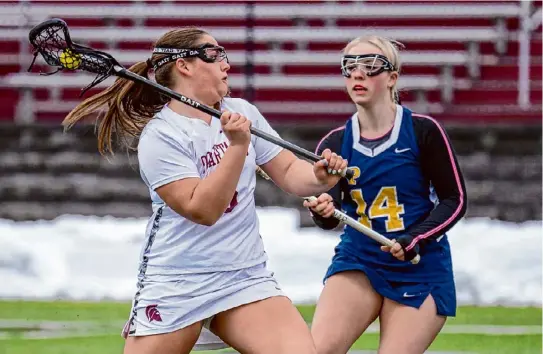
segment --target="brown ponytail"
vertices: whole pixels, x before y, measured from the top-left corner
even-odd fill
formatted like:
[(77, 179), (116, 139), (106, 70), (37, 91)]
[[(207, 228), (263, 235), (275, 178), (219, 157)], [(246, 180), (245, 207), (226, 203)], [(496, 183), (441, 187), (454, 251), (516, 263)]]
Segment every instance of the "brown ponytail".
[[(62, 123), (66, 130), (70, 129), (76, 123), (98, 111), (97, 124), (98, 148), (100, 154), (104, 155), (108, 153), (113, 154), (113, 141), (115, 136), (125, 148), (135, 150), (130, 140), (138, 138), (146, 124), (159, 112), (169, 99), (150, 87), (146, 85), (118, 77), (111, 86), (103, 91), (86, 99), (72, 110), (65, 118)], [(155, 43), (154, 47), (184, 48), (193, 47), (202, 35), (207, 33), (197, 28), (189, 27), (170, 31), (164, 35)], [(173, 88), (174, 82), (171, 71), (174, 61), (159, 68), (155, 74), (156, 82), (168, 88)], [(130, 67), (129, 70), (148, 79), (149, 65), (164, 57), (164, 54), (153, 54), (151, 60), (139, 62)]]

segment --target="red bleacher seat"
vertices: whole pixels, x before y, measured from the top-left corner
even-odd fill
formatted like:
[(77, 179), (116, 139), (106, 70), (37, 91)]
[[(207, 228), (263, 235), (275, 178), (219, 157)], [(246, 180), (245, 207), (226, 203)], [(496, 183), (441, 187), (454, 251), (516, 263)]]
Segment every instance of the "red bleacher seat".
[[(352, 108), (341, 86), (338, 64), (341, 49), (350, 38), (372, 31), (400, 40), (405, 44), (403, 74), (405, 84), (401, 96), (405, 104), (442, 119), (493, 119), (521, 121), (525, 119), (541, 120), (541, 68), (542, 46), (541, 25), (533, 32), (530, 44), (532, 63), (530, 67), (530, 99), (533, 106), (522, 109), (518, 106), (519, 15), (522, 11), (520, 1), (463, 2), (461, 6), (452, 1), (442, 1), (431, 4), (424, 2), (367, 1), (363, 3), (315, 1), (300, 3), (281, 3), (257, 1), (254, 7), (254, 70), (256, 83), (254, 99), (269, 120), (300, 119), (314, 119), (315, 115), (343, 120)], [(241, 3), (202, 5), (190, 2), (165, 2), (151, 6), (143, 1), (108, 2), (98, 5), (87, 2), (70, 3), (31, 1), (22, 6), (15, 4), (0, 4), (0, 89), (6, 93), (1, 103), (11, 106), (0, 114), (0, 119), (12, 119), (18, 108), (26, 107), (17, 100), (32, 99), (36, 102), (30, 110), (37, 117), (58, 119), (79, 101), (79, 89), (70, 82), (53, 84), (50, 78), (45, 79), (25, 72), (31, 59), (26, 42), (29, 26), (51, 17), (63, 17), (71, 27), (72, 37), (78, 41), (110, 52), (124, 64), (128, 65), (147, 58), (152, 42), (169, 28), (185, 25), (195, 25), (211, 29), (211, 33), (228, 49), (232, 63), (233, 95), (244, 95), (243, 79), (246, 42), (247, 6)], [(533, 4), (540, 9), (541, 0)]]

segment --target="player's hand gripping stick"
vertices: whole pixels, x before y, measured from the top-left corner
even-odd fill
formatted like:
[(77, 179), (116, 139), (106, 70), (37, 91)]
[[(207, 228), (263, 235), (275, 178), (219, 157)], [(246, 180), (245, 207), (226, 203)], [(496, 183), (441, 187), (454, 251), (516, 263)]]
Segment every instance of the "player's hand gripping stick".
[[(394, 244), (394, 242), (384, 236), (360, 223), (346, 214), (336, 208), (334, 211), (333, 217), (342, 222), (350, 226), (361, 233), (371, 238), (379, 243), (384, 246), (392, 247)], [(420, 261), (420, 255), (417, 254), (414, 259), (410, 261), (413, 264), (418, 264)], [(314, 196), (303, 198), (309, 201), (314, 201), (318, 199)]]

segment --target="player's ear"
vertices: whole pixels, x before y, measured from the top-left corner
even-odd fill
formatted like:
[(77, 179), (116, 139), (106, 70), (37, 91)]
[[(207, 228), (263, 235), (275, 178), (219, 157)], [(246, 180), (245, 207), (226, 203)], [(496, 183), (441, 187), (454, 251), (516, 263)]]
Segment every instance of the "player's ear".
[(397, 71), (394, 71), (389, 74), (388, 84), (387, 82), (387, 87), (390, 89), (396, 85), (399, 75)]
[(182, 59), (177, 59), (175, 63), (175, 67), (177, 71), (181, 73), (182, 75), (189, 76), (193, 73), (192, 72), (191, 67), (190, 69), (188, 63), (186, 60)]

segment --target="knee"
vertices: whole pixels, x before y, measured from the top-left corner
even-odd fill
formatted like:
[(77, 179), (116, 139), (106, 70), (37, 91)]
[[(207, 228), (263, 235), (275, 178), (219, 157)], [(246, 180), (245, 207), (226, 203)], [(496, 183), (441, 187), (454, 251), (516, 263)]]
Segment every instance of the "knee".
[(312, 334), (317, 354), (343, 354), (347, 353), (351, 346), (350, 339), (346, 338), (344, 333), (338, 332), (333, 330), (333, 328), (328, 328), (324, 331), (320, 329), (316, 331), (313, 328)]

